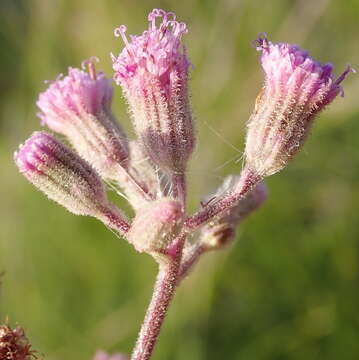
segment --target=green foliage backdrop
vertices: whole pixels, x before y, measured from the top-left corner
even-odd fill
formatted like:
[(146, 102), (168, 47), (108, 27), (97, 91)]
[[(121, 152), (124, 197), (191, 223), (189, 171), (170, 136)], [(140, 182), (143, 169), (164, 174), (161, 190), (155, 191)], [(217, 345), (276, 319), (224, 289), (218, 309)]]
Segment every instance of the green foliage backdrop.
[[(123, 46), (113, 35), (114, 26), (128, 24), (129, 33), (143, 32), (148, 11), (157, 6), (174, 11), (191, 29), (185, 40), (194, 66), (191, 85), (199, 142), (190, 167), (191, 207), (193, 211), (200, 197), (215, 187), (224, 175), (239, 172), (245, 125), (262, 82), (262, 76), (257, 53), (250, 43), (263, 30), (274, 40), (298, 43), (319, 60), (334, 62), (338, 74), (349, 63), (359, 69), (359, 0), (317, 0), (222, 0), (142, 1), (128, 0), (0, 0), (0, 7), (0, 180), (0, 271), (5, 271), (0, 297), (0, 318), (23, 324), (34, 346), (50, 360), (70, 359), (90, 360), (96, 349), (130, 352), (151, 293), (156, 267), (148, 256), (139, 254), (96, 221), (71, 215), (38, 192), (19, 175), (12, 161), (13, 150), (34, 130), (40, 128), (35, 105), (38, 93), (44, 89), (43, 80), (55, 78), (69, 66), (78, 66), (83, 59), (96, 55), (101, 59), (100, 67), (111, 75), (109, 51), (118, 52)], [(345, 97), (339, 99), (320, 117), (304, 150), (284, 172), (269, 179), (270, 197), (266, 205), (239, 230), (237, 244), (231, 249), (207, 257), (178, 291), (153, 359), (190, 360), (238, 359), (253, 360), (350, 360), (359, 358), (359, 204), (359, 78), (352, 74), (345, 83)], [(114, 107), (119, 118), (132, 135), (120, 91), (117, 87)]]

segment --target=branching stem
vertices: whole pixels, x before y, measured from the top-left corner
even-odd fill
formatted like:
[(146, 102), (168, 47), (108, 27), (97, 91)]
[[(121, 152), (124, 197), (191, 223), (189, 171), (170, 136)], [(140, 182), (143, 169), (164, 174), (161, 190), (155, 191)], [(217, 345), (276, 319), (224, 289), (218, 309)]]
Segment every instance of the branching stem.
[(222, 198), (217, 201), (213, 201), (211, 202), (192, 216), (188, 217), (184, 224), (184, 228), (188, 231), (192, 231), (208, 222), (217, 215), (233, 207), (252, 190), (254, 186), (258, 184), (262, 179), (260, 176), (255, 173), (249, 168), (244, 168), (241, 174), (241, 178), (237, 187), (237, 188), (227, 194)]

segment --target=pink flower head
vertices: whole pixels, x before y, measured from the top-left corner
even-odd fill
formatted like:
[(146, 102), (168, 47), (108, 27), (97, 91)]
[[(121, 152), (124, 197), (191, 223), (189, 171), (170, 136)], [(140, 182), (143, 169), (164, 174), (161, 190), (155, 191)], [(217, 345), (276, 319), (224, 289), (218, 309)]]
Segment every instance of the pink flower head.
[(79, 154), (98, 170), (100, 174), (106, 178), (112, 178), (118, 170), (118, 165), (126, 167), (129, 155), (127, 139), (111, 112), (112, 92), (111, 81), (102, 72), (96, 73), (92, 58), (88, 61), (83, 63), (89, 67), (89, 73), (75, 68), (69, 68), (68, 75), (59, 78), (49, 86), (47, 90), (40, 95), (37, 104), (41, 111), (39, 115), (42, 120), (42, 124), (57, 132), (66, 136)]
[[(115, 79), (117, 83), (129, 88), (133, 88), (133, 83), (136, 79), (143, 84), (136, 84), (147, 86), (146, 81), (150, 82), (155, 78), (160, 82), (163, 89), (169, 94), (172, 83), (177, 81), (176, 77), (180, 75), (186, 77), (190, 63), (186, 55), (184, 47), (181, 42), (182, 35), (188, 32), (186, 24), (181, 22), (176, 22), (176, 14), (159, 9), (155, 9), (148, 15), (149, 25), (148, 30), (145, 30), (142, 35), (136, 36), (132, 35), (129, 42), (125, 34), (127, 28), (123, 25), (115, 30), (115, 35), (123, 38), (125, 47), (117, 58), (113, 56), (113, 67), (115, 71)], [(157, 18), (162, 18), (162, 21), (157, 28), (156, 22)]]
[(331, 102), (339, 93), (343, 94), (343, 90), (340, 84), (348, 73), (354, 70), (349, 66), (338, 79), (334, 79), (333, 69), (333, 65), (329, 63), (323, 65), (310, 57), (308, 52), (295, 45), (284, 43), (273, 44), (265, 37), (259, 37), (257, 41), (257, 50), (262, 51), (261, 62), (266, 75), (266, 82), (265, 86), (273, 89), (278, 89), (284, 92), (293, 90), (290, 86), (295, 86), (302, 95), (307, 97), (308, 106), (314, 106), (316, 111), (320, 111), (323, 107)]
[(336, 80), (333, 74), (333, 66), (329, 64), (322, 64), (311, 58), (307, 52), (294, 45), (283, 43), (274, 44), (265, 37), (260, 37), (256, 42), (258, 50), (262, 52), (261, 61), (265, 74), (265, 82), (264, 87), (257, 99), (255, 110), (249, 122), (246, 146), (246, 158), (251, 167), (261, 176), (267, 176), (279, 171), (284, 167), (295, 153), (300, 149), (306, 138), (316, 114), (333, 101), (339, 93), (343, 94), (341, 83), (349, 72), (354, 70), (349, 66)]
[[(123, 38), (125, 47), (118, 57), (112, 56), (115, 80), (122, 88), (129, 104), (130, 110), (136, 131), (142, 146), (155, 164), (170, 172), (183, 172), (195, 143), (192, 117), (187, 90), (188, 74), (190, 63), (186, 55), (185, 49), (181, 41), (182, 35), (188, 31), (184, 23), (177, 22), (175, 14), (166, 12), (155, 8), (149, 15), (149, 28), (138, 36), (131, 36), (129, 41), (125, 35), (126, 27), (122, 26), (115, 30), (115, 35)], [(157, 17), (162, 19), (160, 24), (156, 24)]]
[(48, 126), (53, 130), (62, 133), (68, 122), (71, 122), (74, 116), (80, 117), (90, 114), (95, 116), (103, 112), (110, 112), (113, 91), (110, 79), (106, 78), (103, 72), (95, 73), (93, 63), (91, 63), (90, 68), (92, 72), (88, 73), (82, 70), (75, 68), (69, 68), (67, 76), (60, 75), (58, 79), (52, 83), (46, 91), (40, 94), (37, 104), (40, 110), (39, 116), (42, 120), (42, 124)]

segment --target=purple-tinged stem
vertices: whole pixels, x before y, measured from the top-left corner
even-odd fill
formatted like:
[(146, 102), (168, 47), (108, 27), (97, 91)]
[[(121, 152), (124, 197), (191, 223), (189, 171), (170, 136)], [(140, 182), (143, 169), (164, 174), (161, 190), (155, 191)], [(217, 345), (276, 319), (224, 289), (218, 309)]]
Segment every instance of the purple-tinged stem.
[(185, 238), (184, 236), (180, 236), (173, 247), (167, 252), (168, 259), (159, 261), (159, 271), (154, 288), (152, 298), (143, 323), (134, 349), (132, 355), (131, 360), (150, 360), (154, 347), (156, 343), (170, 303), (174, 295), (178, 281), (178, 277), (182, 254), (183, 246)]
[(203, 208), (193, 215), (187, 218), (184, 224), (184, 230), (191, 231), (206, 223), (214, 217), (220, 213), (229, 209), (236, 205), (240, 199), (246, 196), (253, 188), (257, 184), (263, 179), (252, 170), (246, 167), (241, 173), (241, 178), (237, 187), (237, 188), (227, 194), (222, 198), (217, 201), (212, 201)]

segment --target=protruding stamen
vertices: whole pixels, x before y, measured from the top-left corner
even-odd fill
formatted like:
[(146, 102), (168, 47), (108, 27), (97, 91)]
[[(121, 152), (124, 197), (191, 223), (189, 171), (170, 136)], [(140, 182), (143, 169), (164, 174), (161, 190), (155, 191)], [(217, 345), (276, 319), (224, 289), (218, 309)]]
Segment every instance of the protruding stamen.
[(265, 50), (269, 48), (269, 42), (267, 38), (267, 34), (264, 32), (261, 33), (260, 32), (257, 39), (253, 41), (253, 45), (256, 49), (257, 51), (261, 51)]
[(175, 13), (171, 12), (167, 12), (169, 13), (166, 13), (166, 20), (170, 19), (171, 17), (173, 22), (174, 21), (176, 20), (176, 16)]
[(114, 30), (114, 34), (117, 38), (118, 37), (122, 36), (120, 37), (122, 38), (124, 42), (126, 47), (130, 46), (127, 38), (125, 34), (126, 30), (127, 32), (127, 27), (124, 25), (120, 25), (119, 27)]
[(356, 73), (356, 70), (349, 65), (348, 65), (346, 69), (338, 78), (335, 82), (338, 86), (341, 83), (350, 72)]
[(187, 25), (183, 22), (179, 23), (177, 23), (176, 31), (174, 33), (175, 36), (179, 36), (179, 37), (184, 34), (188, 32)]
[(94, 80), (98, 79), (97, 78), (95, 63), (97, 63), (99, 62), (99, 58), (95, 56), (93, 56), (88, 59), (83, 61), (81, 64), (81, 68), (84, 70), (87, 68), (89, 74), (91, 79)]
[(185, 34), (188, 33), (188, 29), (186, 23), (182, 22), (180, 24), (180, 32), (181, 34)]
[(162, 17), (164, 18), (164, 22), (166, 22), (166, 18), (167, 14), (164, 10), (160, 9), (153, 9), (151, 13), (148, 16), (148, 21), (150, 22), (150, 26), (149, 29), (152, 30), (156, 29), (156, 18), (158, 17)]
[(346, 77), (350, 72), (356, 73), (356, 70), (349, 65), (348, 65), (345, 71), (336, 79), (334, 83), (338, 86), (339, 86), (339, 93), (341, 97), (344, 97), (344, 92), (343, 88), (339, 85)]
[(188, 31), (186, 24), (182, 22), (180, 23), (174, 20), (169, 20), (169, 21), (162, 23), (160, 30), (161, 29), (162, 31), (162, 27), (165, 31), (171, 27), (172, 28), (172, 32), (175, 37), (181, 37), (181, 35), (187, 33)]

